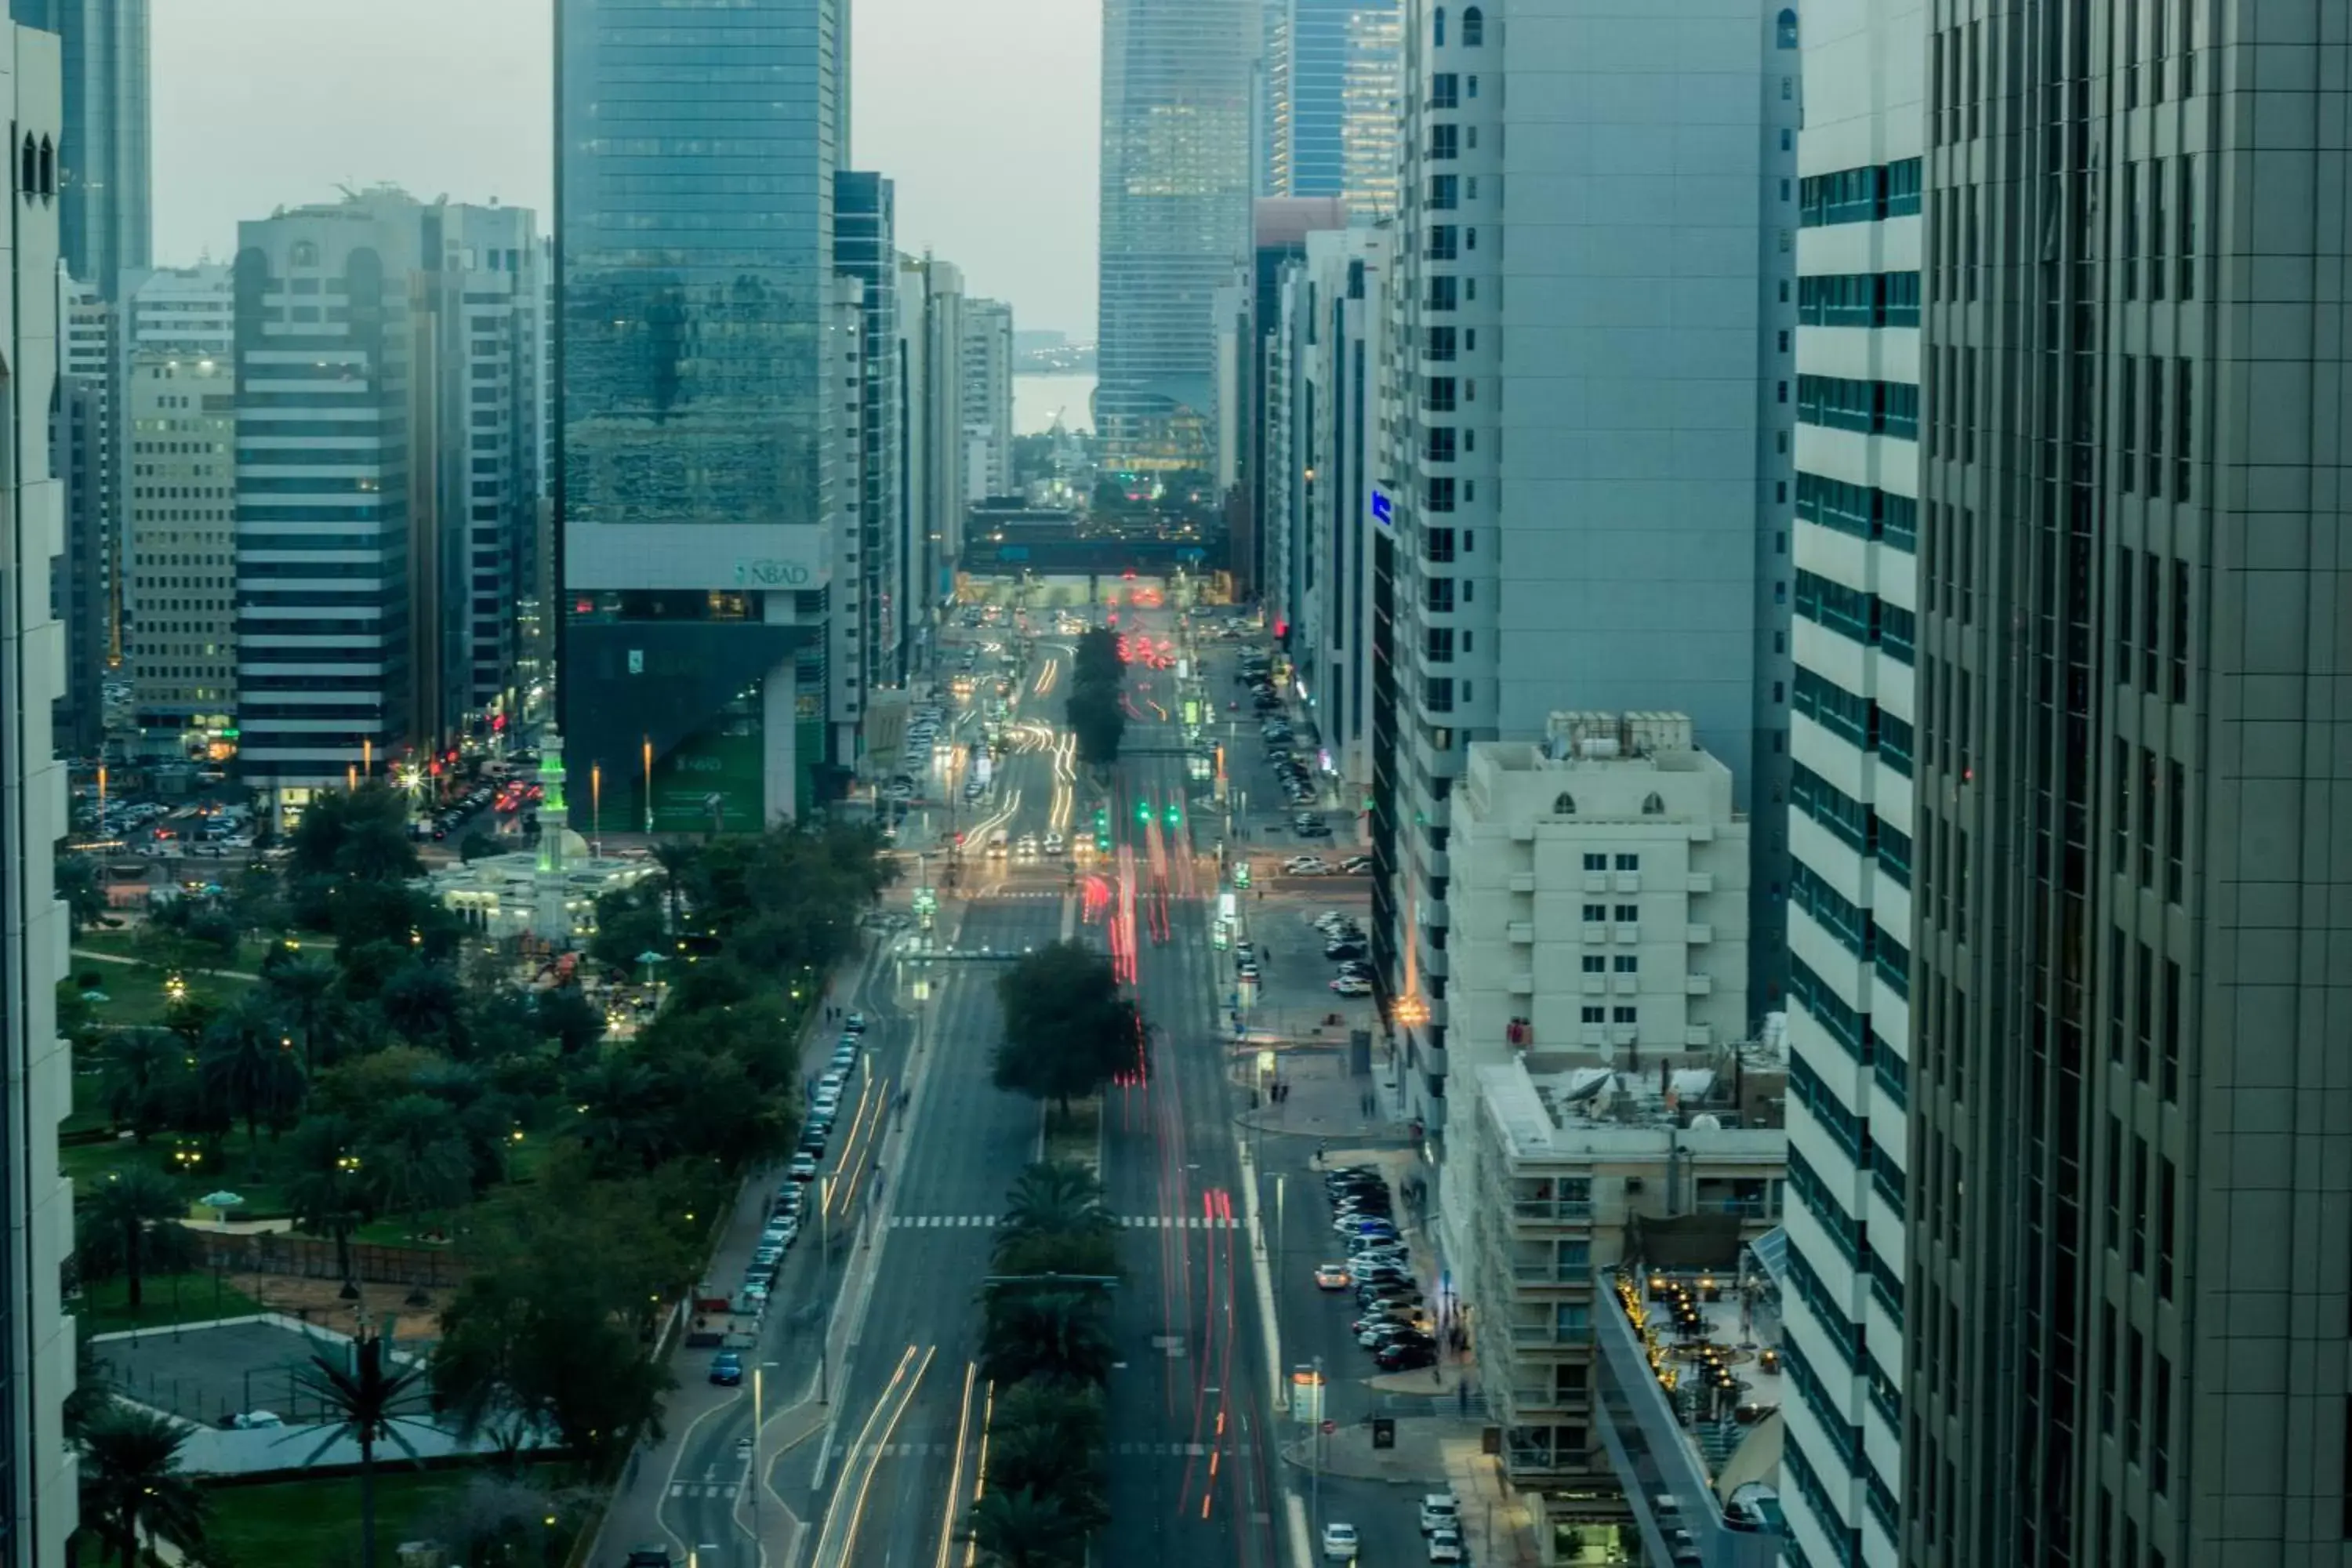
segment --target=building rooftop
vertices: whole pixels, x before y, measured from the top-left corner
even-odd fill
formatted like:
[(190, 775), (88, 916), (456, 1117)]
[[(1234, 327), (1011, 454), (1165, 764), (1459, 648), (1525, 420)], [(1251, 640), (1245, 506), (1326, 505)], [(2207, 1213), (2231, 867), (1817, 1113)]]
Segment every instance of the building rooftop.
[[(1699, 1476), (1723, 1523), (1734, 1531), (1781, 1532), (1776, 1482), (1780, 1445), (1783, 1367), (1777, 1289), (1747, 1247), (1726, 1255), (1723, 1268), (1644, 1268), (1635, 1261), (1604, 1272), (1602, 1281), (1620, 1327), (1631, 1333), (1631, 1348), (1676, 1428), (1684, 1453)], [(1686, 1520), (1699, 1500), (1685, 1496), (1675, 1500)]]

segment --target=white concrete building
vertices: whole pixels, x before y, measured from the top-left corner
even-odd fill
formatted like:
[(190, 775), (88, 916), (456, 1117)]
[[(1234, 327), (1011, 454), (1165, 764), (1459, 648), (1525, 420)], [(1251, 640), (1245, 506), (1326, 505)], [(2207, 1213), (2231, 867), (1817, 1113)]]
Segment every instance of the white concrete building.
[(936, 647), (936, 614), (952, 598), (969, 503), (963, 438), (965, 382), (962, 371), (966, 300), (961, 268), (926, 254), (920, 264), (927, 279), (927, 395), (922, 416), (927, 478), (911, 587), (924, 607), (923, 620)]
[(227, 747), (236, 711), (236, 540), (234, 452), (236, 426), (234, 366), (228, 359), (146, 349), (132, 354), (125, 384), (126, 672), (131, 679), (137, 754), (163, 760), (212, 756), (215, 747)]
[[(1375, 598), (1394, 607), (1373, 700), (1374, 963), (1402, 1022), (1412, 1113), (1442, 1121), (1444, 1076), (1460, 1032), (1449, 1008), (1450, 801), (1474, 741), (1533, 737), (1552, 709), (1669, 708), (1687, 713), (1731, 773), (1738, 802), (1774, 815), (1785, 768), (1793, 302), (1797, 53), (1776, 29), (1776, 0), (1493, 0), (1473, 5), (1409, 0), (1405, 27), (1404, 165), (1380, 474), (1392, 522), (1374, 547)], [(1780, 842), (1776, 828), (1760, 837), (1753, 924), (1766, 986), (1776, 967)]]
[[(1714, 1510), (1713, 1486), (1745, 1437), (1771, 1425), (1692, 1419), (1643, 1476), (1622, 1473), (1607, 1446), (1600, 1365), (1603, 1282), (1618, 1265), (1716, 1265), (1728, 1326), (1738, 1327), (1743, 1254), (1775, 1227), (1782, 1206), (1785, 1139), (1778, 1124), (1786, 1064), (1770, 1051), (1754, 1048), (1692, 1068), (1637, 1073), (1572, 1065), (1542, 1053), (1456, 1075), (1469, 1093), (1452, 1125), (1477, 1130), (1478, 1162), (1457, 1179), (1474, 1196), (1475, 1228), (1454, 1259), (1454, 1296), (1440, 1292), (1437, 1304), (1469, 1327), (1489, 1417), (1502, 1428), (1501, 1467), (1509, 1482), (1530, 1499), (1548, 1534), (1579, 1533), (1582, 1548), (1570, 1562), (1647, 1560), (1626, 1537), (1660, 1491), (1675, 1491), (1690, 1515)], [(1779, 1378), (1757, 1373), (1753, 1342), (1769, 1324), (1749, 1323), (1750, 1333), (1723, 1335), (1726, 1351), (1748, 1339), (1745, 1401), (1766, 1411), (1778, 1400)], [(1705, 1460), (1705, 1479), (1694, 1485), (1668, 1485)]]
[(230, 266), (206, 261), (184, 268), (158, 268), (126, 274), (122, 301), (126, 315), (125, 349), (128, 353), (149, 349), (192, 353), (226, 361), (233, 351), (235, 306)]
[(1009, 302), (974, 298), (964, 304), (962, 342), (963, 425), (968, 445), (978, 459), (967, 465), (966, 499), (972, 501), (1011, 494), (1013, 426), (1013, 313)]
[[(1394, 229), (1385, 226), (1311, 230), (1304, 236), (1305, 255), (1283, 267), (1278, 327), (1286, 341), (1268, 347), (1286, 376), (1278, 394), (1286, 428), (1268, 434), (1268, 501), (1280, 535), (1268, 542), (1265, 603), (1290, 628), (1288, 647), (1301, 702), (1317, 732), (1316, 764), (1352, 786), (1351, 803), (1371, 781), (1370, 732), (1372, 625), (1370, 553), (1375, 542), (1373, 457), (1380, 445), (1379, 374), (1388, 321), (1385, 300)], [(1276, 397), (1269, 358), (1269, 404)]]
[[(1784, 1311), (1800, 1396), (1788, 1401), (1783, 1494), (1796, 1561), (1885, 1568), (1899, 1561), (1906, 1195), (1915, 686), (1907, 627), (1918, 579), (1921, 181), (1927, 14), (1918, 0), (1809, 8), (1802, 18), (1806, 124), (1800, 146), (1798, 398), (1790, 803), (1788, 1023), (1790, 1055), (1789, 1269)], [(1901, 609), (1902, 636), (1867, 647), (1873, 626), (1895, 631), (1897, 613), (1854, 612), (1879, 600)], [(1846, 390), (1858, 385), (1888, 412), (1864, 418)]]
[(61, 488), (49, 468), (47, 426), (60, 366), (57, 289), (63, 105), (58, 39), (22, 26), (0, 27), (0, 85), (15, 137), (6, 260), (13, 285), (0, 299), (0, 395), (7, 398), (5, 574), (16, 599), (0, 629), (0, 905), (8, 911), (0, 945), (0, 978), (8, 997), (0, 1039), (8, 1091), (0, 1103), (0, 1146), (9, 1152), (0, 1287), (10, 1307), (0, 1321), (0, 1428), (6, 1444), (0, 1468), (0, 1532), (10, 1564), (61, 1568), (78, 1520), (77, 1463), (62, 1430), (62, 1402), (75, 1384), (75, 1329), (60, 1303), (61, 1267), (73, 1247), (72, 1185), (58, 1171), (58, 1126), (71, 1110), (71, 1051), (56, 1028), (55, 988), (68, 970), (68, 921), (53, 890), (54, 849), (68, 829), (67, 781), (51, 737), (52, 703), (65, 691), (62, 636), (50, 605), (50, 574), (63, 545)]

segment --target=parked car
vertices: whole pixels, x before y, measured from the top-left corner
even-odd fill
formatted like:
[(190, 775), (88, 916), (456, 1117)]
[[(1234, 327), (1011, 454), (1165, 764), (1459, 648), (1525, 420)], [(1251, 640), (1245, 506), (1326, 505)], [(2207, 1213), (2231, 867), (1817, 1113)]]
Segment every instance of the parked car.
[(805, 1183), (814, 1182), (817, 1174), (817, 1161), (812, 1154), (804, 1151), (793, 1157), (788, 1168), (788, 1175), (793, 1181)]
[(1329, 989), (1338, 995), (1348, 997), (1360, 997), (1371, 994), (1374, 989), (1372, 984), (1368, 980), (1354, 976), (1342, 976), (1329, 981)]
[(1384, 1373), (1414, 1370), (1433, 1365), (1437, 1358), (1434, 1345), (1411, 1342), (1387, 1344), (1374, 1352), (1375, 1364)]

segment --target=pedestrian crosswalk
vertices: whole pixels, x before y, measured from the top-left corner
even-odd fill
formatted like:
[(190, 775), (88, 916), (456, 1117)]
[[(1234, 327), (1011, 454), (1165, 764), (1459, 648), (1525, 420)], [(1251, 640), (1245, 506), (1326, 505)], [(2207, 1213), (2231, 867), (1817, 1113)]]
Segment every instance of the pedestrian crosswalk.
[[(1217, 1216), (1117, 1215), (1116, 1224), (1127, 1228), (1178, 1228), (1192, 1230), (1238, 1229), (1241, 1222), (1234, 1216)], [(889, 1225), (895, 1228), (922, 1228), (992, 1227), (1001, 1223), (998, 1216), (987, 1215), (897, 1215), (890, 1216)]]
[(674, 1482), (669, 1489), (670, 1497), (683, 1499), (702, 1498), (724, 1500), (734, 1499), (739, 1489), (737, 1483), (714, 1483)]

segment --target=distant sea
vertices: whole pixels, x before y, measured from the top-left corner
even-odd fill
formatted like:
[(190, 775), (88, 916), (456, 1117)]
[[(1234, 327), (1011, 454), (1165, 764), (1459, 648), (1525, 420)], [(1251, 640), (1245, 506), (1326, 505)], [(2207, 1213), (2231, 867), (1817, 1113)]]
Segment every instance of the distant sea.
[(1042, 434), (1049, 429), (1058, 411), (1066, 426), (1073, 430), (1091, 430), (1091, 398), (1097, 380), (1092, 373), (1015, 375), (1013, 392), (1015, 431), (1020, 435)]

